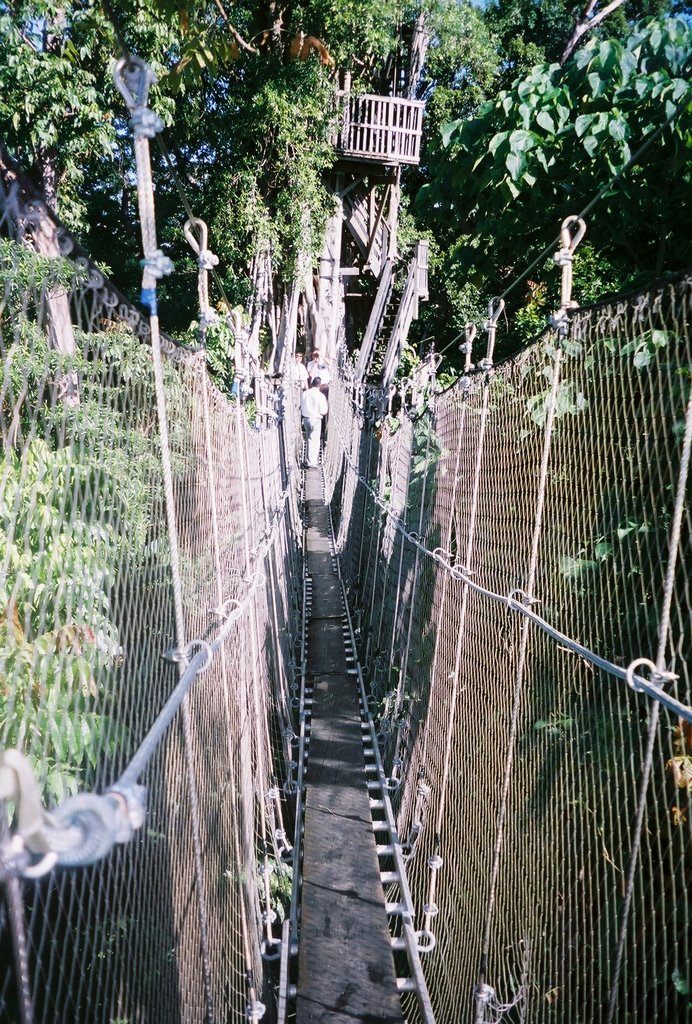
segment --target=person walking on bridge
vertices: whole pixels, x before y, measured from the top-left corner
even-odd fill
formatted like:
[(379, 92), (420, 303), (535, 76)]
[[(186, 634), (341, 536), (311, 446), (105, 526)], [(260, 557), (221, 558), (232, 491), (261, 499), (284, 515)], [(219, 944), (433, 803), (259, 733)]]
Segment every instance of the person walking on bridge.
[(319, 462), (320, 444), (322, 425), (322, 420), (327, 414), (328, 409), (327, 400), (320, 390), (321, 381), (319, 377), (314, 377), (310, 383), (310, 387), (303, 393), (301, 401), (301, 411), (306, 437), (306, 468), (316, 468)]

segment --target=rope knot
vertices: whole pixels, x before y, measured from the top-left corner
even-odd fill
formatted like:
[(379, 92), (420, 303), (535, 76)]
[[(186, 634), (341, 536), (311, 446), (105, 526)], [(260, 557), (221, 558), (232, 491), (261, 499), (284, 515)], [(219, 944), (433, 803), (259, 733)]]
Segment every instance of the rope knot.
[(213, 309), (206, 309), (200, 313), (200, 326), (205, 329), (218, 323), (219, 321), (219, 316)]
[(219, 257), (210, 250), (208, 249), (203, 249), (199, 251), (198, 260), (198, 268), (205, 271), (210, 271), (219, 264)]
[(266, 1011), (266, 1006), (257, 1000), (254, 1000), (253, 1003), (246, 1006), (246, 1016), (249, 1022), (256, 1022), (262, 1019)]
[(573, 251), (568, 248), (563, 248), (554, 253), (553, 257), (554, 261), (558, 266), (562, 267), (572, 263), (573, 261)]
[(479, 1003), (487, 1005), (495, 997), (495, 992), (493, 988), (486, 984), (482, 984), (477, 987), (476, 996)]
[(137, 107), (133, 112), (129, 123), (134, 133), (136, 138), (143, 138), (152, 139), (163, 130), (164, 126), (163, 122), (159, 116), (150, 108), (146, 107)]
[(140, 265), (144, 269), (149, 271), (154, 278), (159, 279), (172, 273), (174, 266), (170, 258), (166, 256), (161, 249), (156, 249), (146, 257), (140, 261)]

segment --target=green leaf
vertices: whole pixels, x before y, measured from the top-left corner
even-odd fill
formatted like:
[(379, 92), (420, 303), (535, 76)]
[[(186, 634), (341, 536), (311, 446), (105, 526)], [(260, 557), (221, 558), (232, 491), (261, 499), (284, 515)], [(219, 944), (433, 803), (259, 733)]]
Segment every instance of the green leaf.
[(678, 993), (685, 996), (690, 994), (690, 986), (678, 968), (675, 968), (671, 976), (673, 984)]
[(594, 547), (594, 554), (599, 561), (602, 561), (611, 556), (613, 552), (613, 548), (611, 544), (605, 541), (598, 541)]
[(606, 92), (607, 84), (606, 80), (598, 73), (592, 72), (587, 75), (587, 80), (591, 89), (592, 95), (595, 99), (601, 96)]
[(513, 181), (517, 181), (522, 177), (526, 162), (523, 153), (510, 152), (507, 157), (505, 163), (507, 169)]
[(509, 136), (509, 143), (512, 151), (524, 153), (536, 147), (537, 138), (530, 132), (524, 129), (515, 129)]
[(560, 558), (559, 569), (560, 574), (569, 579), (579, 579), (586, 574), (598, 568), (598, 563), (592, 560), (566, 555)]
[(599, 141), (595, 136), (589, 135), (584, 138), (583, 143), (585, 149), (589, 156), (593, 158), (595, 155), (599, 147)]
[(575, 131), (578, 138), (581, 138), (585, 133), (593, 122), (595, 115), (593, 114), (584, 114), (578, 116), (575, 122)]
[(616, 142), (624, 142), (627, 134), (627, 124), (623, 121), (618, 119), (614, 119), (609, 122), (608, 129), (609, 133)]
[(447, 121), (441, 125), (440, 132), (443, 147), (447, 148), (450, 144), (451, 140), (457, 129), (462, 122), (459, 120)]
[(551, 115), (546, 111), (544, 110), (539, 112), (536, 118), (536, 123), (551, 134), (555, 134), (555, 124)]
[(509, 139), (509, 132), (503, 131), (493, 136), (489, 143), (488, 148), (491, 154), (495, 155), (499, 147)]

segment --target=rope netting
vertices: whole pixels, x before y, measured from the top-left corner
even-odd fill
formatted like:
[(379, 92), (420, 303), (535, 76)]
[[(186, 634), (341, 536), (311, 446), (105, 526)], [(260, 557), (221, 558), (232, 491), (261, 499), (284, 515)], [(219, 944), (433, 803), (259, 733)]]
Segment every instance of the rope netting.
[[(73, 258), (72, 241), (40, 203), (16, 186), (0, 191), (0, 430), (0, 752), (0, 795), (11, 798), (3, 811), (0, 922), (0, 1020), (24, 1022), (105, 1022), (260, 1019), (271, 994), (263, 951), (272, 952), (292, 891), (281, 787), (292, 777), (291, 736), (300, 729), (296, 720), (294, 666), (301, 633), (302, 572), (296, 480), (295, 407), (261, 377), (254, 382), (256, 408), (226, 399), (207, 378), (204, 357), (161, 341), (162, 422), (150, 326), (86, 260)], [(188, 691), (169, 728), (146, 738), (169, 699)], [(167, 500), (166, 464), (170, 470), (172, 505)]]
[[(692, 869), (692, 718), (690, 680), (690, 547), (692, 522), (686, 488), (692, 425), (691, 279), (644, 294), (574, 313), (517, 357), (492, 369), (491, 362), (430, 401), (429, 412), (387, 414), (387, 398), (345, 381), (331, 386), (330, 441), (325, 470), (360, 648), (409, 872), (424, 970), (437, 1021), (672, 1021), (688, 1019), (690, 999), (690, 881)], [(419, 1019), (411, 1001), (408, 1020)]]
[[(156, 284), (171, 264), (157, 245), (148, 140), (157, 129), (145, 101), (151, 75), (141, 61), (125, 57), (115, 68), (133, 119), (143, 241), (143, 317), (108, 282), (11, 168), (0, 191), (0, 432), (0, 882), (1, 1019), (20, 1023), (261, 1020), (285, 1017), (297, 929), (300, 856), (286, 837), (300, 838), (297, 750), (304, 751), (305, 597), (297, 466), (301, 448), (298, 401), (260, 375), (240, 319), (234, 321), (237, 400), (230, 401), (208, 380), (204, 353), (179, 346), (159, 333)], [(686, 491), (692, 433), (691, 279), (580, 312), (571, 303), (571, 259), (585, 225), (569, 217), (562, 229), (563, 302), (550, 331), (513, 360), (493, 368), (492, 355), (502, 298), (489, 304), (487, 353), (478, 370), (442, 394), (430, 390), (435, 360), (398, 388), (398, 397), (342, 378), (331, 382), (325, 482), (355, 632), (402, 846), (391, 837), (409, 872), (386, 893), (412, 892), (417, 940), (435, 1018), (440, 1022), (684, 1020), (689, 1010), (692, 748), (690, 693), (690, 514)], [(206, 276), (218, 260), (207, 248), (207, 225), (190, 215), (184, 231), (198, 257), (201, 332), (215, 322)], [(408, 1022), (433, 1019), (411, 985), (401, 988)]]

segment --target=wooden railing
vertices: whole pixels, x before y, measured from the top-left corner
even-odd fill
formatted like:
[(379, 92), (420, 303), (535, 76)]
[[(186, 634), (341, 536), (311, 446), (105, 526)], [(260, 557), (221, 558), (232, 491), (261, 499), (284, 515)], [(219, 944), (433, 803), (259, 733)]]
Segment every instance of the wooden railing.
[(352, 95), (342, 92), (341, 97), (344, 104), (340, 127), (335, 143), (335, 149), (341, 156), (360, 161), (371, 161), (390, 164), (418, 164), (420, 159), (420, 145), (424, 105), (422, 101), (372, 95)]

